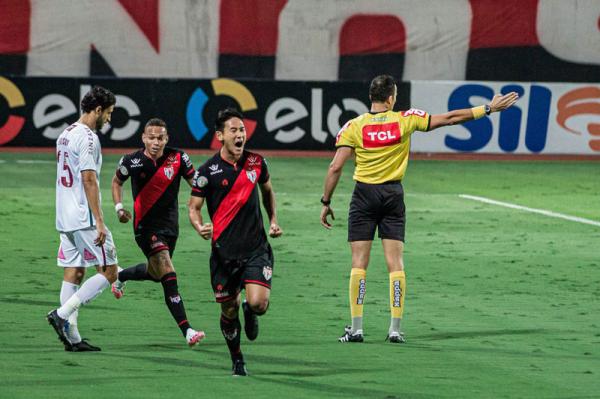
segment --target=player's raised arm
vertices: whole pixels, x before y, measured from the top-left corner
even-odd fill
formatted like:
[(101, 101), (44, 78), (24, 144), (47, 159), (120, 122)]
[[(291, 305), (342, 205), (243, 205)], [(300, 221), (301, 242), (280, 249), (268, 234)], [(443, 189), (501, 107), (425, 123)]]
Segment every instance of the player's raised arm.
[(433, 130), (437, 128), (450, 125), (461, 124), (472, 120), (481, 118), (494, 112), (500, 112), (512, 106), (519, 98), (517, 92), (512, 92), (502, 95), (497, 93), (489, 104), (471, 108), (455, 110), (442, 114), (431, 115), (429, 127), (429, 131)]
[(277, 218), (275, 196), (270, 179), (266, 181), (266, 182), (259, 185), (262, 195), (263, 205), (267, 213), (269, 220), (270, 225), (269, 232), (269, 236), (273, 238), (279, 237), (284, 233), (278, 224)]

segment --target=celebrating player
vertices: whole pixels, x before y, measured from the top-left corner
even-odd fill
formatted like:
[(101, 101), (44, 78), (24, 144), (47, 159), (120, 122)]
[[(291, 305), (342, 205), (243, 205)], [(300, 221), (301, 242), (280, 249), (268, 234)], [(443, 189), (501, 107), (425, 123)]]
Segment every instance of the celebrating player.
[[(240, 323), (238, 315), (240, 304), (241, 289), (245, 287), (246, 299), (242, 305), (244, 316), (244, 329), (248, 340), (255, 340), (258, 335), (258, 317), (268, 310), (272, 275), (274, 263), (273, 254), (265, 233), (256, 185), (260, 187), (263, 203), (270, 223), (269, 237), (279, 237), (283, 233), (277, 222), (275, 198), (266, 162), (262, 156), (244, 150), (246, 132), (242, 115), (234, 109), (226, 109), (218, 113), (215, 127), (217, 138), (222, 144), (221, 150), (197, 169), (194, 179), (192, 193), (189, 203), (189, 217), (192, 225), (201, 237), (207, 240), (212, 238), (212, 251), (210, 261), (211, 282), (216, 300), (221, 306), (220, 326), (230, 352), (234, 376), (246, 376), (247, 372), (240, 346)], [(212, 223), (203, 223), (201, 209), (206, 201)]]
[(388, 270), (391, 318), (387, 339), (393, 343), (405, 343), (401, 327), (406, 288), (403, 255), (405, 228), (405, 209), (402, 182), (407, 166), (410, 144), (410, 135), (415, 131), (429, 131), (440, 127), (467, 122), (505, 109), (513, 105), (519, 97), (515, 92), (494, 96), (490, 104), (467, 109), (456, 110), (437, 115), (430, 115), (425, 111), (414, 109), (402, 112), (394, 112), (393, 108), (396, 101), (397, 87), (392, 76), (382, 75), (374, 78), (370, 85), (369, 94), (372, 103), (370, 112), (359, 116), (347, 122), (338, 134), (336, 141), (337, 150), (326, 175), (322, 199), (321, 224), (328, 229), (332, 227), (327, 218), (335, 216), (330, 205), (332, 196), (341, 175), (344, 163), (354, 154), (356, 158), (354, 177), (356, 183), (350, 205), (348, 223), (348, 234), (352, 255), (352, 267), (350, 275), (349, 294), (352, 325), (347, 327), (343, 335), (339, 338), (339, 342), (363, 342), (363, 306), (365, 294), (366, 275), (374, 233), (376, 228), (381, 239)]
[[(48, 313), (47, 319), (64, 345), (66, 351), (99, 351), (99, 348), (90, 344), (81, 338), (77, 327), (78, 309), (96, 297), (117, 278), (117, 256), (111, 233), (104, 223), (99, 188), (99, 176), (102, 164), (101, 146), (96, 131), (101, 129), (105, 123), (109, 122), (116, 102), (115, 96), (107, 89), (95, 85), (81, 100), (82, 114), (78, 121), (66, 128), (57, 139), (56, 223), (56, 227), (60, 234), (60, 243), (57, 262), (63, 269), (63, 280), (60, 295), (61, 307)], [(98, 273), (80, 285), (84, 277), (86, 268), (96, 266)]]
[(191, 187), (194, 170), (191, 160), (185, 152), (166, 146), (168, 139), (167, 124), (161, 119), (153, 118), (146, 123), (142, 137), (145, 148), (126, 155), (121, 160), (112, 181), (112, 193), (116, 211), (121, 222), (126, 224), (132, 217), (131, 213), (122, 206), (123, 183), (130, 177), (134, 203), (134, 220), (133, 224), (136, 242), (147, 258), (147, 265), (143, 263), (120, 271), (117, 280), (112, 286), (112, 291), (117, 299), (123, 297), (124, 283), (129, 280), (148, 280), (161, 283), (163, 287), (165, 302), (188, 344), (192, 346), (198, 343), (204, 336), (204, 332), (194, 330), (188, 322), (183, 302), (178, 290), (177, 276), (172, 262), (172, 258), (178, 236), (178, 196), (180, 183), (182, 176)]

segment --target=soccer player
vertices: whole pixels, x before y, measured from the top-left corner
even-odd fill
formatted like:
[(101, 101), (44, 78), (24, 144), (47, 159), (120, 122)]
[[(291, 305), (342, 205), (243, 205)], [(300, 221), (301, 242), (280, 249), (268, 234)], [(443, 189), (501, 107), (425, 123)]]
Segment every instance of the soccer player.
[(136, 242), (146, 257), (147, 262), (120, 271), (117, 280), (112, 286), (112, 291), (117, 299), (123, 297), (124, 283), (129, 280), (148, 280), (161, 283), (163, 287), (165, 302), (188, 344), (194, 347), (204, 336), (204, 332), (194, 330), (188, 322), (182, 298), (178, 289), (177, 276), (172, 262), (172, 258), (178, 236), (178, 196), (181, 177), (191, 186), (194, 170), (191, 160), (185, 152), (166, 146), (168, 139), (167, 124), (162, 120), (154, 117), (146, 123), (142, 137), (144, 148), (122, 157), (112, 181), (112, 193), (116, 211), (120, 222), (127, 223), (132, 217), (131, 212), (124, 208), (122, 202), (123, 184), (131, 176), (131, 186), (134, 199), (134, 220), (133, 225)]
[[(188, 205), (191, 224), (203, 239), (212, 239), (212, 249), (210, 261), (211, 281), (216, 301), (221, 304), (220, 328), (227, 344), (233, 364), (232, 369), (234, 377), (247, 375), (244, 359), (240, 346), (240, 321), (238, 315), (242, 287), (246, 292), (246, 299), (242, 305), (244, 316), (244, 330), (248, 340), (255, 340), (258, 335), (258, 316), (265, 314), (268, 308), (274, 260), (272, 251), (266, 236), (261, 213), (257, 184), (260, 188), (263, 205), (267, 213), (270, 225), (269, 236), (274, 238), (283, 235), (277, 220), (275, 198), (266, 162), (261, 155), (244, 150), (246, 132), (242, 115), (234, 109), (226, 109), (219, 112), (215, 126), (217, 138), (222, 144), (220, 151), (198, 168), (194, 178), (191, 197)], [(201, 212), (205, 199), (212, 223), (203, 223)]]
[[(48, 313), (47, 319), (64, 345), (66, 351), (99, 351), (99, 348), (90, 344), (81, 338), (77, 327), (78, 310), (82, 304), (86, 304), (97, 296), (117, 278), (117, 256), (111, 233), (104, 224), (99, 187), (99, 176), (102, 164), (101, 146), (96, 131), (101, 129), (105, 123), (109, 122), (116, 103), (115, 96), (108, 90), (98, 85), (85, 94), (81, 102), (82, 114), (78, 121), (66, 128), (57, 139), (56, 227), (60, 235), (60, 243), (57, 260), (58, 266), (63, 267), (63, 280), (60, 295), (61, 307)], [(95, 266), (98, 272), (82, 284), (86, 268)]]
[(335, 217), (331, 206), (332, 196), (342, 173), (343, 165), (351, 156), (355, 156), (354, 178), (356, 182), (350, 205), (348, 223), (348, 239), (351, 247), (352, 259), (349, 288), (351, 326), (347, 326), (339, 342), (363, 342), (363, 306), (365, 295), (366, 272), (369, 262), (370, 252), (376, 228), (381, 239), (389, 275), (389, 290), (391, 318), (387, 339), (393, 343), (404, 343), (405, 339), (401, 327), (406, 289), (403, 255), (405, 232), (405, 209), (403, 188), (401, 183), (407, 167), (411, 134), (415, 131), (430, 131), (440, 127), (462, 123), (483, 117), (493, 112), (501, 111), (513, 105), (518, 99), (517, 93), (513, 92), (503, 95), (496, 94), (489, 104), (467, 109), (460, 109), (437, 115), (431, 115), (424, 111), (416, 109), (400, 112), (392, 111), (396, 101), (397, 87), (392, 76), (383, 75), (373, 78), (368, 94), (372, 103), (370, 111), (347, 122), (337, 135), (336, 144), (337, 150), (330, 165), (325, 179), (320, 218), (323, 226), (328, 229), (332, 228), (327, 216)]

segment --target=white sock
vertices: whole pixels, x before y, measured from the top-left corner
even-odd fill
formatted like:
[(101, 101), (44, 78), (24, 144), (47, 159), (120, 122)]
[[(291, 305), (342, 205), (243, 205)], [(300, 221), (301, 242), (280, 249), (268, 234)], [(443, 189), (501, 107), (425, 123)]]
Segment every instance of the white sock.
[[(67, 331), (67, 337), (71, 343), (77, 343), (81, 342), (81, 337), (78, 330), (77, 324), (78, 310), (75, 310), (68, 318), (69, 323), (69, 327)], [(63, 281), (60, 293), (60, 301), (61, 305), (65, 304), (71, 296), (75, 294), (79, 288), (79, 285), (75, 284), (65, 281)]]
[(98, 273), (84, 282), (76, 293), (69, 298), (69, 300), (58, 309), (58, 316), (64, 319), (69, 318), (82, 304), (86, 304), (92, 300), (110, 285), (108, 280), (102, 275)]

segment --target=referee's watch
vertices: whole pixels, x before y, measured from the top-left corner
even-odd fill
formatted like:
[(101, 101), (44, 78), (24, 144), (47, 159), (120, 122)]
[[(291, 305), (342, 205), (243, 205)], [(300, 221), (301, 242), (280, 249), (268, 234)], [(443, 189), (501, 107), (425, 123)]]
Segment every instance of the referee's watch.
[(324, 196), (322, 196), (320, 200), (320, 201), (323, 205), (328, 206), (331, 204), (331, 200), (327, 200), (327, 202), (324, 198)]
[(491, 114), (491, 106), (488, 104), (487, 103), (484, 107), (486, 116)]

